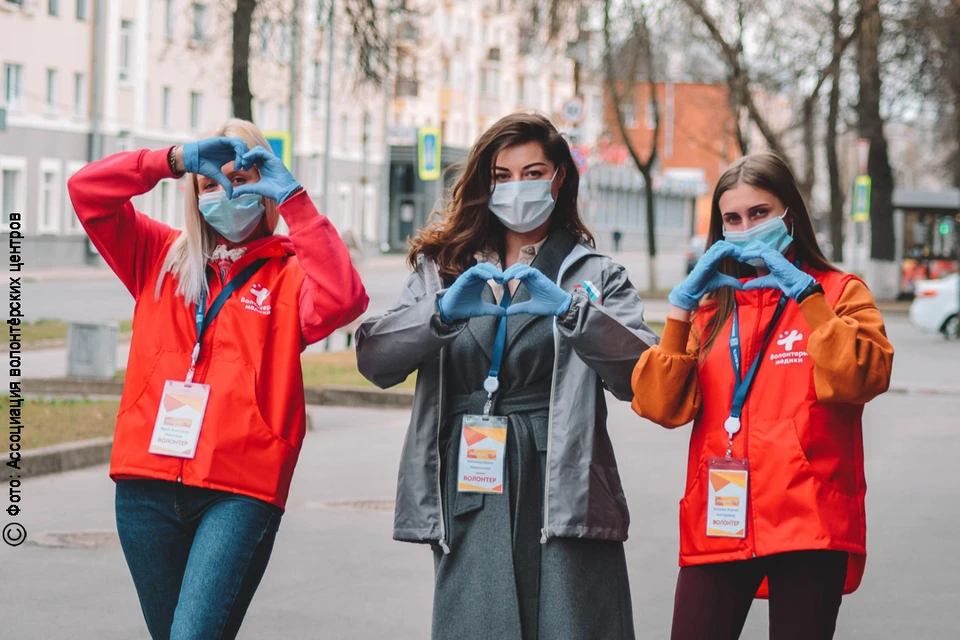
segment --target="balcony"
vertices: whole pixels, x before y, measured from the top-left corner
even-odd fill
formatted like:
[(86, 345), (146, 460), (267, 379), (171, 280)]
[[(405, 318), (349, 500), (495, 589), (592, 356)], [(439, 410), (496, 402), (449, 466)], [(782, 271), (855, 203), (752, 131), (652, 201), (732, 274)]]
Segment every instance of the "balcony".
[(396, 79), (395, 90), (395, 97), (400, 98), (413, 98), (418, 97), (419, 87), (419, 82), (415, 79), (399, 77)]

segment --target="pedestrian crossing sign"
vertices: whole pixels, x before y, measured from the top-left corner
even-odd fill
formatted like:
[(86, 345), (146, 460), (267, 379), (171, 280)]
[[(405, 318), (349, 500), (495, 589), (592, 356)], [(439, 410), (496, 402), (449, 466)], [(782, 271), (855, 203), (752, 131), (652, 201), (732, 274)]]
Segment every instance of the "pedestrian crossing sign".
[(854, 195), (852, 203), (852, 217), (855, 222), (864, 222), (869, 221), (870, 215), (871, 187), (871, 177), (868, 175), (861, 175), (856, 177), (854, 187)]
[(291, 142), (290, 132), (286, 131), (280, 132), (264, 132), (263, 134), (269, 144), (269, 146), (273, 153), (282, 160), (286, 168), (292, 171)]
[(418, 153), (419, 177), (421, 181), (434, 181), (439, 179), (440, 175), (441, 132), (438, 128), (424, 127), (418, 130)]

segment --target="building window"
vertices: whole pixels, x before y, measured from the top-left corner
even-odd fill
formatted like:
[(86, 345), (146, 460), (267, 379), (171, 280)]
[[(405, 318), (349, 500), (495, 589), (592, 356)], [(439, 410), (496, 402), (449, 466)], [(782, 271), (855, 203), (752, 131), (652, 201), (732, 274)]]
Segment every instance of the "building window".
[(280, 59), (283, 61), (289, 61), (292, 57), (292, 41), (291, 43), (292, 28), (290, 24), (284, 23), (278, 25), (280, 44)]
[(624, 127), (630, 129), (636, 127), (636, 122), (635, 105), (632, 103), (623, 103), (620, 108), (621, 116)]
[(132, 49), (132, 44), (133, 22), (126, 20), (122, 20), (120, 28), (120, 46), (119, 69), (119, 77), (120, 81), (128, 81), (130, 76)]
[(9, 227), (11, 212), (20, 213), (22, 219), (25, 213), (25, 171), (26, 167), (25, 160), (21, 158), (0, 158), (0, 206), (2, 206), (2, 217), (0, 223), (5, 229)]
[(482, 96), (489, 97), (496, 97), (499, 92), (499, 72), (495, 69), (488, 68), (481, 71), (481, 84), (480, 91)]
[(645, 127), (649, 130), (655, 129), (656, 124), (654, 114), (654, 104), (652, 98), (648, 100), (645, 111)]
[(73, 111), (74, 115), (79, 116), (84, 116), (86, 112), (86, 81), (84, 73), (74, 73)]
[(198, 92), (191, 92), (190, 97), (190, 126), (192, 130), (198, 130), (203, 127), (202, 98), (202, 94)]
[(194, 3), (193, 8), (192, 42), (200, 44), (206, 42), (206, 21), (207, 9), (206, 5)]
[(363, 150), (364, 156), (368, 155), (371, 149), (372, 125), (372, 120), (369, 114), (365, 112), (363, 119), (362, 138)]
[(261, 100), (257, 102), (256, 106), (255, 117), (255, 121), (258, 126), (262, 129), (266, 128), (267, 106), (266, 102)]
[(23, 109), (23, 65), (17, 64), (4, 64), (4, 102), (7, 108), (12, 111), (18, 111)]
[(60, 169), (58, 160), (40, 160), (41, 175), (39, 200), (40, 212), (38, 223), (38, 231), (42, 233), (55, 233), (59, 231), (60, 189)]
[(311, 99), (311, 111), (316, 114), (320, 111), (322, 84), (322, 74), (320, 61), (314, 61), (313, 68)]
[(343, 114), (341, 118), (341, 129), (340, 133), (341, 137), (340, 143), (341, 151), (347, 152), (348, 148), (348, 134), (349, 118), (347, 114)]
[(165, 128), (172, 128), (172, 88), (168, 86), (164, 86), (162, 89), (162, 112), (161, 116), (162, 126)]
[(164, 14), (165, 26), (165, 37), (167, 41), (171, 41), (174, 39), (175, 27), (175, 23), (174, 0), (165, 0), (165, 10)]
[(288, 128), (288, 112), (286, 104), (279, 104), (277, 111), (277, 131), (286, 131)]
[(265, 18), (261, 18), (259, 33), (260, 37), (260, 55), (265, 58), (269, 53), (269, 49), (272, 29), (272, 25), (269, 19)]
[(82, 21), (86, 21), (88, 18), (88, 4), (87, 0), (76, 0), (76, 19)]
[(45, 109), (47, 113), (55, 113), (57, 109), (57, 98), (56, 94), (57, 78), (57, 70), (48, 68), (46, 71)]
[(48, 15), (56, 17), (60, 16), (59, 15), (59, 0), (48, 0)]

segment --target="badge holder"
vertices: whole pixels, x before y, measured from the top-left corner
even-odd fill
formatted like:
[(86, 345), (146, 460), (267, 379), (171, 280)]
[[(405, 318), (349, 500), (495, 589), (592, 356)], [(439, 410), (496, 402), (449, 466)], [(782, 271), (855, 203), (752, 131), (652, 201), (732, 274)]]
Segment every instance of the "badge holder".
[[(487, 396), (482, 415), (467, 415), (463, 417), (458, 460), (458, 492), (503, 494), (504, 467), (508, 421), (506, 417), (491, 415), (494, 394), (499, 390), (498, 376), (505, 346), (506, 328), (506, 316), (499, 323), (490, 372), (483, 385)], [(509, 289), (505, 287), (501, 306), (506, 309), (510, 303)]]

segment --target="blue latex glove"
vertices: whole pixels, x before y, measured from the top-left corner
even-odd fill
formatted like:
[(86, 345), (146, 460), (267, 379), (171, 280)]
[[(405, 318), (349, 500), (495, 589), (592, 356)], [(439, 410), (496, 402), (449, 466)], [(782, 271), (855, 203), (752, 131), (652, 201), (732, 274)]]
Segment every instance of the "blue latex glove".
[(255, 163), (260, 173), (260, 181), (247, 183), (234, 188), (234, 197), (249, 193), (272, 199), (281, 205), (300, 185), (284, 165), (282, 160), (270, 151), (261, 146), (257, 146), (244, 154), (241, 161), (242, 168), (249, 170)]
[(714, 243), (699, 260), (693, 270), (684, 281), (673, 288), (668, 296), (669, 302), (677, 307), (691, 312), (698, 308), (700, 299), (705, 295), (722, 287), (728, 286), (737, 289), (742, 289), (743, 285), (738, 279), (718, 272), (719, 265), (724, 258), (732, 256), (739, 259), (741, 250), (731, 243), (722, 240)]
[(223, 173), (221, 169), (227, 163), (233, 160), (235, 170), (240, 168), (243, 155), (247, 153), (248, 147), (246, 142), (239, 138), (215, 137), (182, 145), (182, 156), (186, 172), (202, 175), (219, 183), (224, 189), (228, 197), (232, 197), (233, 184)]
[(489, 280), (494, 280), (499, 282), (503, 275), (499, 269), (488, 263), (481, 263), (472, 267), (459, 276), (452, 286), (437, 300), (442, 319), (449, 325), (456, 321), (474, 317), (487, 316), (504, 316), (506, 312), (500, 305), (484, 302), (481, 298), (483, 291)]
[(505, 286), (512, 280), (520, 280), (530, 293), (531, 299), (517, 304), (511, 304), (507, 310), (507, 315), (528, 314), (543, 316), (560, 316), (567, 312), (572, 301), (572, 295), (564, 291), (549, 278), (532, 266), (520, 264), (515, 264), (504, 272), (502, 278)]
[(754, 242), (743, 249), (739, 259), (744, 262), (751, 259), (762, 259), (770, 270), (769, 274), (749, 281), (743, 286), (744, 290), (752, 290), (764, 288), (778, 288), (795, 301), (797, 296), (809, 286), (815, 282), (814, 278), (796, 267), (778, 251), (761, 242)]

